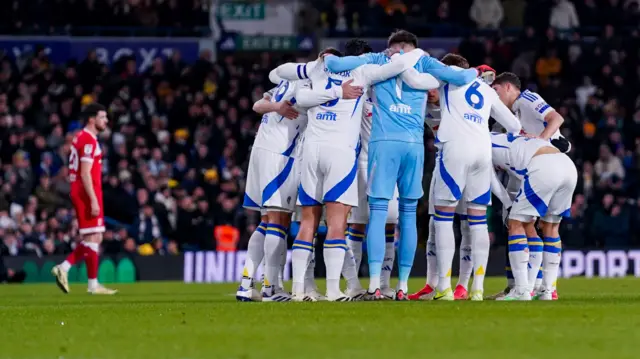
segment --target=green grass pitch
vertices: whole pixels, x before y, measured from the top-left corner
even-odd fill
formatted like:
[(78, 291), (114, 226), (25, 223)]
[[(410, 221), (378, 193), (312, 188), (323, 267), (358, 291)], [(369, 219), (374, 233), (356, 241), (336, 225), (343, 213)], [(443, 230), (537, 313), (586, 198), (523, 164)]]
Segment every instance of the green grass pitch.
[[(234, 296), (236, 285), (165, 283), (141, 283), (129, 285), (113, 285), (121, 292), (115, 297), (98, 297), (85, 294), (85, 285), (74, 285), (70, 295), (64, 295), (53, 285), (0, 286), (0, 358), (153, 358), (212, 359), (235, 358), (372, 358), (460, 358), (471, 359), (494, 358), (616, 358), (637, 358), (640, 346), (640, 279), (576, 279), (560, 280), (560, 302), (378, 302), (332, 303), (237, 303)], [(490, 294), (502, 288), (505, 279), (492, 278), (487, 281), (486, 292)], [(421, 288), (423, 279), (411, 281), (411, 289)]]

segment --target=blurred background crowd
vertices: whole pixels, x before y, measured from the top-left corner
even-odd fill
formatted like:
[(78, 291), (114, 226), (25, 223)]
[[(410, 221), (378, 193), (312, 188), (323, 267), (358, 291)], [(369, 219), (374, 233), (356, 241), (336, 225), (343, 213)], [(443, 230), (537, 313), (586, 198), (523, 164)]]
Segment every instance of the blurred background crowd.
[[(72, 135), (83, 126), (77, 119), (82, 105), (96, 101), (108, 106), (110, 125), (99, 137), (105, 156), (103, 167), (104, 200), (108, 226), (103, 248), (106, 253), (175, 254), (192, 249), (244, 249), (259, 219), (241, 208), (248, 157), (260, 121), (250, 108), (271, 87), (266, 74), (281, 61), (314, 57), (315, 51), (293, 52), (283, 56), (268, 52), (239, 55), (203, 49), (196, 61), (185, 61), (177, 50), (168, 58), (157, 58), (143, 72), (134, 56), (123, 56), (109, 65), (101, 63), (95, 51), (61, 65), (52, 64), (44, 47), (20, 55), (0, 54), (0, 251), (5, 255), (36, 254), (61, 254), (67, 252), (77, 232), (69, 200), (66, 164)], [(579, 168), (580, 178), (572, 210), (573, 219), (562, 225), (564, 246), (575, 248), (616, 248), (640, 245), (640, 95), (640, 12), (637, 0), (620, 1), (428, 0), (311, 1), (297, 11), (296, 27), (299, 33), (320, 37), (385, 37), (395, 28), (404, 28), (422, 37), (461, 37), (458, 50), (473, 65), (487, 64), (498, 70), (518, 73), (526, 87), (541, 94), (566, 119), (562, 132), (574, 144), (570, 154)], [(3, 4), (1, 33), (8, 35), (118, 35), (122, 33), (161, 36), (200, 36), (208, 32), (209, 2), (201, 0), (5, 0)], [(494, 217), (494, 241), (504, 243), (499, 214)], [(431, 155), (426, 166), (425, 183), (429, 181), (433, 160)], [(422, 211), (419, 223), (427, 223), (426, 211)], [(433, 141), (426, 142), (433, 156)]]

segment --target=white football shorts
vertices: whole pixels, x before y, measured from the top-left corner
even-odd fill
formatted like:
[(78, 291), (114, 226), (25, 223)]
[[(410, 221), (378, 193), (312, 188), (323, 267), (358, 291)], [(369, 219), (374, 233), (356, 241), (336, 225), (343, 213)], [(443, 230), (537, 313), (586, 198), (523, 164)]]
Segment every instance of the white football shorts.
[(312, 206), (321, 205), (327, 202), (337, 202), (352, 206), (358, 206), (358, 189), (356, 181), (357, 168), (356, 163), (356, 150), (351, 148), (331, 146), (325, 143), (312, 143), (305, 141), (302, 153), (300, 186), (298, 196), (298, 204), (302, 206)]
[(569, 157), (561, 153), (539, 155), (533, 157), (527, 169), (527, 173), (522, 183), (511, 210), (509, 218), (527, 223), (534, 221), (537, 216), (549, 223), (559, 223), (563, 217), (570, 217), (570, 210), (572, 202), (572, 198), (577, 182), (577, 171), (574, 163)]
[(293, 212), (295, 206), (299, 181), (299, 173), (295, 167), (299, 165), (294, 158), (260, 148), (254, 148), (251, 152), (244, 198), (243, 207), (249, 209), (258, 211), (265, 208), (288, 212)]

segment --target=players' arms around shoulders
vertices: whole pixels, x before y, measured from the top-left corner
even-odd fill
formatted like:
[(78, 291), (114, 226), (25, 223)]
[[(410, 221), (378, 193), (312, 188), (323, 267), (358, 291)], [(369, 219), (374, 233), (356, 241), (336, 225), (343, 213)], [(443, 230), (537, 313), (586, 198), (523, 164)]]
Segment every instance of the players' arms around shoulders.
[(280, 65), (271, 71), (269, 75), (269, 79), (272, 83), (276, 84), (280, 82), (280, 80), (287, 80), (292, 81), (309, 79), (309, 75), (317, 68), (315, 67), (322, 66), (323, 62), (321, 58), (316, 60), (305, 63), (287, 63)]
[(289, 101), (273, 102), (270, 101), (273, 89), (263, 95), (263, 98), (255, 102), (253, 106), (253, 111), (261, 115), (272, 112), (275, 112), (284, 117), (290, 119), (296, 119), (299, 114), (297, 110), (293, 108), (293, 104)]
[(356, 69), (355, 71), (360, 71), (367, 85), (374, 84), (388, 79), (394, 77), (416, 65), (419, 59), (424, 56), (424, 52), (420, 49), (415, 49), (403, 54), (397, 54), (392, 57), (391, 61), (382, 65), (367, 64)]
[(307, 84), (299, 89), (296, 94), (297, 104), (303, 107), (311, 108), (336, 99), (355, 99), (363, 95), (363, 88), (360, 86), (353, 86), (353, 79), (347, 81), (343, 82), (341, 86), (332, 86), (328, 89), (314, 89), (311, 84)]

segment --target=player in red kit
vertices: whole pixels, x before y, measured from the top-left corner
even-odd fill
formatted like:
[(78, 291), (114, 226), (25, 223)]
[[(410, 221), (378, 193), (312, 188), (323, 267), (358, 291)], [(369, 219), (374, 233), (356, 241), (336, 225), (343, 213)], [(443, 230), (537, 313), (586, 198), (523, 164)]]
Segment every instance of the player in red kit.
[(86, 122), (86, 127), (73, 138), (69, 160), (69, 178), (71, 186), (70, 197), (75, 210), (82, 242), (77, 244), (76, 248), (63, 262), (52, 269), (52, 273), (56, 278), (56, 282), (59, 288), (65, 293), (69, 293), (68, 272), (71, 266), (79, 264), (83, 259), (86, 263), (88, 280), (88, 292), (92, 294), (102, 294), (109, 295), (116, 294), (116, 290), (106, 288), (99, 284), (97, 278), (99, 259), (99, 250), (105, 228), (104, 222), (102, 186), (102, 152), (96, 136), (105, 129), (108, 121), (105, 107), (94, 103), (86, 106), (82, 113), (83, 118)]

